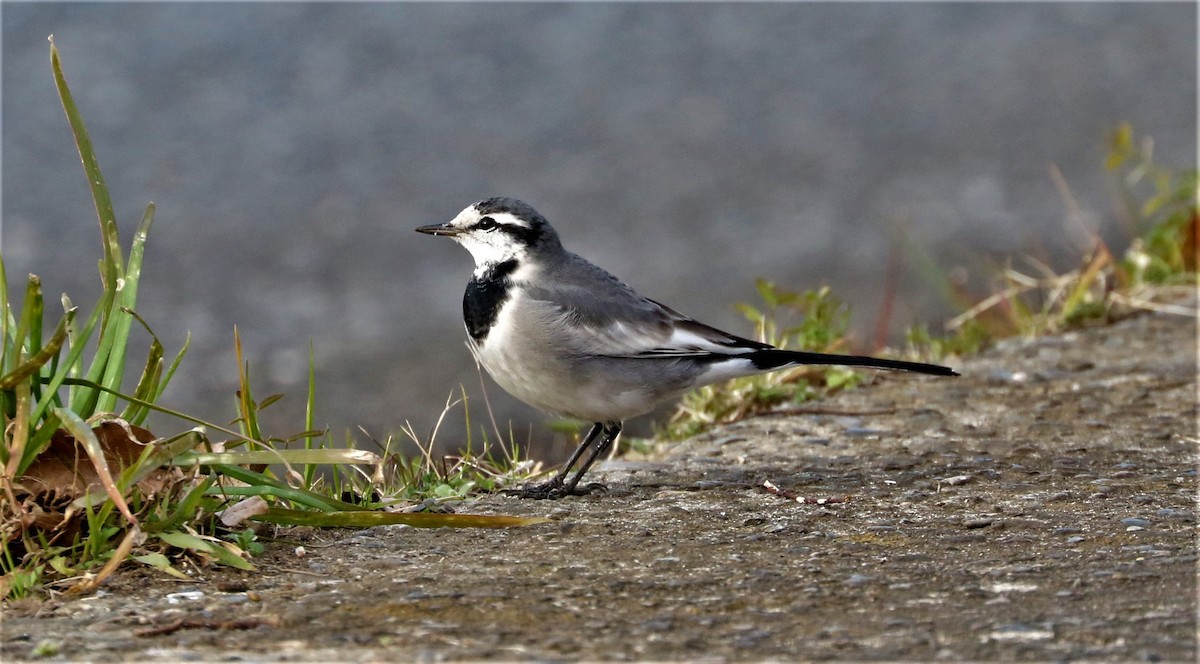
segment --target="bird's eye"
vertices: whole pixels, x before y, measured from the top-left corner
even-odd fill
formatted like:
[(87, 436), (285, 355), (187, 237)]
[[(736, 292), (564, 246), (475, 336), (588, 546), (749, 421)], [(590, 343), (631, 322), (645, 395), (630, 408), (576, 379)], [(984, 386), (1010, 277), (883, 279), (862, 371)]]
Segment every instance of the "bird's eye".
[(495, 229), (500, 225), (491, 216), (486, 216), (477, 221), (476, 227), (481, 230), (488, 231)]

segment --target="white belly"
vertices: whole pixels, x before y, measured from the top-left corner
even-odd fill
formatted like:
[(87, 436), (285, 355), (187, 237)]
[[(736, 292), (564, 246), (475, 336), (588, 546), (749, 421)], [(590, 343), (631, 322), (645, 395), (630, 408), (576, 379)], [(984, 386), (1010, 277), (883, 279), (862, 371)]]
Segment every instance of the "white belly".
[(664, 395), (655, 393), (653, 386), (637, 378), (637, 372), (628, 375), (610, 370), (621, 365), (621, 360), (577, 356), (555, 343), (553, 332), (557, 323), (543, 307), (522, 300), (517, 296), (503, 307), (494, 325), (480, 345), (468, 339), (472, 353), (496, 383), (518, 399), (540, 410), (557, 415), (593, 422), (619, 421), (649, 412)]

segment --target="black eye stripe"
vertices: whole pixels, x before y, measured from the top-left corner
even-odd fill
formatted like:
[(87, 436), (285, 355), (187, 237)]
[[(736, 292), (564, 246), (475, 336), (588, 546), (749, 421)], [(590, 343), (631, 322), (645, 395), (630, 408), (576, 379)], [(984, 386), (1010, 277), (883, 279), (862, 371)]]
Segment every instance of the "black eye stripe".
[(531, 246), (536, 243), (543, 233), (539, 228), (531, 228), (521, 224), (502, 222), (490, 216), (483, 216), (470, 226), (472, 230), (487, 232), (498, 231), (511, 237), (523, 244)]

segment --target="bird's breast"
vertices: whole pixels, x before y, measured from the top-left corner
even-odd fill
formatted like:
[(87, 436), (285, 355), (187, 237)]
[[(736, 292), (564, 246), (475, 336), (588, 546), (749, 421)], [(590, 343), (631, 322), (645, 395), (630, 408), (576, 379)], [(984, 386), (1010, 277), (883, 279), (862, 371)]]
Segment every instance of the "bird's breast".
[(511, 296), (512, 281), (510, 277), (517, 267), (517, 261), (509, 260), (489, 267), (475, 275), (468, 284), (463, 298), (463, 314), (467, 331), (473, 341), (479, 343), (483, 341), (497, 322), (501, 309)]

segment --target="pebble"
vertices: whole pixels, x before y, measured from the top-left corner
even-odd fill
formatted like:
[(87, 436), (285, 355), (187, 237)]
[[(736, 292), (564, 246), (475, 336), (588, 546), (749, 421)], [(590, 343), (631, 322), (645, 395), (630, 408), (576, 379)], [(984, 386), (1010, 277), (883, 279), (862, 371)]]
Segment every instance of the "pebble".
[(1163, 508), (1156, 511), (1156, 516), (1167, 518), (1172, 518), (1189, 520), (1194, 518), (1193, 514), (1188, 510), (1186, 510), (1171, 508)]
[(170, 604), (174, 605), (187, 601), (197, 601), (204, 598), (205, 594), (201, 591), (185, 591), (183, 592), (171, 593), (165, 596), (166, 601)]
[(1124, 525), (1132, 527), (1145, 528), (1151, 525), (1150, 521), (1146, 519), (1134, 517), (1121, 519), (1120, 523)]
[(848, 578), (845, 582), (846, 585), (858, 586), (863, 585), (873, 580), (872, 577), (866, 575), (855, 573)]
[(1047, 625), (1030, 625), (1015, 623), (999, 627), (987, 635), (989, 639), (997, 641), (1007, 641), (1028, 642), (1045, 640), (1054, 638), (1054, 631)]
[(939, 480), (939, 483), (954, 486), (965, 484), (972, 481), (973, 477), (970, 475), (957, 475)]
[(987, 377), (988, 381), (994, 383), (1023, 383), (1028, 381), (1029, 377), (1027, 373), (1023, 371), (1012, 372), (1007, 370), (999, 369), (989, 373)]

